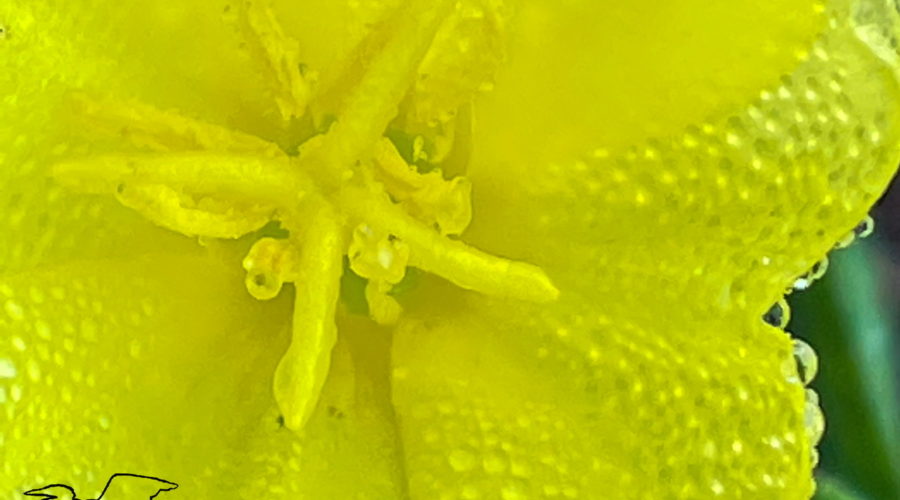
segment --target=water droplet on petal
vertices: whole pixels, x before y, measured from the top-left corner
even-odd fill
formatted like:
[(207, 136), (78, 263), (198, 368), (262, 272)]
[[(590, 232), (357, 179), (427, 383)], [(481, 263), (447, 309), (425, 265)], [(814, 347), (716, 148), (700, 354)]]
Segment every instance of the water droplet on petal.
[(479, 490), (475, 486), (471, 485), (467, 485), (462, 488), (461, 494), (461, 498), (465, 500), (476, 500), (481, 498), (481, 494)]
[(11, 360), (3, 358), (0, 358), (0, 379), (10, 379), (16, 377), (18, 372), (15, 366)]
[(871, 216), (866, 215), (868, 216), (856, 226), (853, 231), (857, 238), (865, 238), (872, 234), (874, 230), (874, 221)]
[(804, 276), (804, 277), (799, 278), (794, 282), (792, 286), (794, 290), (804, 290), (809, 287), (811, 283), (808, 278)]
[(793, 350), (794, 356), (797, 366), (797, 371), (801, 381), (804, 385), (808, 385), (816, 376), (818, 368), (818, 359), (816, 354), (812, 347), (801, 339), (794, 339), (794, 346)]
[(710, 487), (711, 491), (717, 496), (719, 496), (723, 494), (725, 490), (724, 485), (720, 481), (716, 479), (711, 482)]
[(521, 488), (515, 485), (509, 485), (501, 490), (501, 496), (503, 500), (522, 500), (526, 498)]
[(4, 308), (8, 316), (14, 321), (21, 321), (24, 317), (24, 309), (19, 303), (12, 299), (8, 299), (4, 304)]
[(29, 379), (33, 382), (39, 382), (41, 378), (41, 373), (40, 368), (38, 364), (34, 359), (29, 359), (26, 365), (26, 371)]
[(824, 276), (829, 264), (829, 260), (827, 256), (821, 260), (814, 264), (809, 273), (809, 277), (811, 281), (816, 281)]
[(15, 350), (22, 352), (26, 350), (27, 347), (25, 341), (21, 337), (17, 336), (12, 336), (11, 342)]
[(111, 426), (111, 420), (109, 416), (105, 415), (101, 415), (98, 419), (98, 424), (101, 430), (109, 430)]
[(819, 405), (818, 396), (812, 389), (806, 389), (806, 399), (804, 413), (804, 424), (807, 434), (812, 445), (816, 445), (820, 440), (824, 432), (825, 422), (823, 413)]
[(17, 403), (21, 401), (23, 394), (23, 389), (21, 385), (17, 384), (13, 384), (10, 388), (10, 395), (13, 402)]
[(454, 470), (458, 472), (462, 472), (470, 470), (475, 466), (475, 456), (469, 451), (460, 449), (456, 449), (451, 452), (448, 457), (449, 463)]
[(42, 339), (46, 340), (50, 340), (51, 336), (51, 330), (48, 324), (43, 320), (35, 320), (34, 326), (36, 334)]
[(762, 317), (766, 323), (777, 328), (784, 328), (788, 323), (790, 316), (790, 310), (788, 304), (783, 299), (772, 305), (772, 306)]
[(505, 459), (500, 455), (496, 453), (488, 453), (484, 458), (482, 463), (484, 471), (490, 474), (498, 474), (505, 471), (507, 465)]
[(823, 277), (828, 268), (829, 260), (827, 256), (815, 263), (809, 271), (794, 282), (793, 287), (796, 290), (802, 290), (806, 289), (816, 281)]

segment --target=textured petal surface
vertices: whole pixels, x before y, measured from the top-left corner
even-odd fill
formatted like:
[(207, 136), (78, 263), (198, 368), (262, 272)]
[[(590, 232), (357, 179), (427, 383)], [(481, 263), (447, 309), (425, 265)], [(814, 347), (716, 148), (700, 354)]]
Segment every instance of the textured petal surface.
[[(549, 116), (554, 105), (532, 99), (534, 119), (507, 120), (505, 113), (522, 112), (518, 100), (523, 93), (551, 92), (583, 103), (606, 93), (606, 75), (597, 75), (592, 88), (577, 79), (574, 71), (550, 85), (535, 79), (527, 69), (517, 71), (517, 52), (512, 48), (507, 73), (501, 73), (497, 89), (482, 99), (473, 147), (477, 156), (472, 164), (476, 218), (468, 238), (489, 248), (503, 247), (506, 253), (525, 258), (585, 284), (586, 288), (607, 287), (609, 293), (635, 292), (631, 301), (651, 301), (673, 292), (666, 300), (690, 290), (690, 307), (745, 308), (761, 314), (797, 276), (804, 272), (862, 219), (896, 169), (898, 120), (896, 53), (889, 49), (899, 15), (879, 2), (848, 2), (837, 0), (829, 4), (821, 24), (810, 26), (806, 36), (778, 32), (757, 33), (758, 44), (777, 34), (788, 37), (779, 46), (792, 46), (804, 42), (804, 59), (780, 66), (763, 60), (757, 72), (769, 75), (752, 89), (742, 89), (745, 58), (735, 57), (723, 71), (740, 79), (727, 85), (702, 74), (673, 91), (653, 73), (648, 94), (694, 92), (697, 86), (735, 104), (713, 106), (689, 122), (694, 102), (678, 101), (683, 108), (671, 110), (672, 102), (656, 103), (636, 95), (628, 105), (645, 116), (641, 138), (621, 146), (615, 138), (617, 116), (599, 111), (593, 116), (593, 126), (560, 119), (546, 129), (568, 141), (564, 147), (541, 132), (515, 130)], [(555, 25), (579, 25), (576, 18), (560, 16)], [(715, 55), (698, 51), (692, 56), (704, 62)], [(527, 43), (521, 41), (523, 57), (530, 60)], [(509, 128), (518, 132), (516, 142), (506, 135)], [(632, 24), (620, 30), (644, 29), (642, 24)], [(586, 128), (594, 137), (576, 138)], [(564, 266), (557, 257), (569, 249)], [(655, 130), (663, 121), (672, 121), (662, 130)], [(692, 11), (699, 17), (705, 14), (700, 7)]]
[(391, 498), (396, 492), (392, 429), (385, 426), (391, 411), (376, 401), (382, 401), (386, 369), (369, 357), (386, 353), (385, 335), (346, 336), (324, 393), (322, 405), (301, 437), (278, 424), (278, 411), (270, 391), (276, 364), (287, 345), (288, 299), (264, 306), (245, 295), (235, 259), (219, 262), (209, 256), (177, 258), (154, 255), (123, 263), (109, 260), (76, 262), (50, 270), (5, 277), (0, 285), (4, 311), (0, 324), (3, 336), (1, 392), (3, 441), (2, 466), (4, 498), (17, 498), (24, 490), (64, 480), (83, 494), (97, 494), (110, 475), (119, 471), (152, 474), (181, 484), (179, 494), (197, 497), (255, 498), (342, 497)]
[[(457, 297), (451, 307), (429, 308), (400, 325), (395, 342), (394, 397), (397, 404), (413, 498), (709, 498), (722, 493), (728, 498), (806, 498), (810, 492), (809, 445), (802, 422), (803, 390), (785, 381), (784, 364), (790, 360), (790, 346), (781, 332), (757, 323), (740, 325), (718, 318), (701, 321), (651, 321), (569, 296), (550, 311)], [(735, 343), (732, 332), (752, 333), (761, 338), (753, 342)]]
[[(296, 89), (311, 78), (311, 118), (285, 120), (298, 109), (261, 73), (233, 23), (234, 13), (254, 1), (143, 2), (137, 7), (92, 0), (56, 4), (0, 0), (0, 235), (0, 495), (18, 499), (23, 490), (58, 481), (71, 482), (84, 497), (96, 494), (113, 471), (156, 474), (182, 484), (178, 494), (200, 498), (667, 498), (807, 498), (812, 490), (810, 416), (792, 357), (790, 337), (758, 319), (784, 290), (860, 220), (894, 171), (898, 157), (897, 11), (887, 1), (857, 0), (711, 3), (699, 0), (632, 5), (627, 2), (469, 0), (457, 3), (453, 17), (439, 32), (400, 110), (398, 150), (460, 173), (467, 166), (474, 197), (473, 225), (463, 239), (487, 250), (540, 265), (561, 289), (561, 300), (547, 308), (468, 294), (430, 277), (398, 296), (407, 312), (393, 334), (343, 310), (338, 315), (339, 338), (318, 408), (299, 435), (283, 429), (271, 391), (273, 372), (289, 341), (290, 296), (260, 304), (245, 293), (239, 261), (251, 242), (203, 243), (162, 230), (107, 197), (67, 192), (46, 177), (57, 159), (131, 150), (127, 127), (114, 134), (94, 129), (71, 109), (71, 92), (136, 101), (272, 141), (288, 151), (327, 125), (404, 12), (402, 1), (322, 2), (275, 1), (272, 12), (284, 28), (277, 43), (300, 42), (286, 51), (254, 48), (304, 68), (271, 67)], [(469, 110), (466, 102), (490, 88), (497, 67), (496, 88)]]
[(155, 475), (180, 483), (179, 496), (201, 498), (392, 498), (401, 492), (387, 395), (387, 335), (361, 324), (351, 327), (338, 345), (320, 408), (301, 437), (280, 426), (271, 387), (274, 370), (289, 341), (290, 297), (262, 304), (246, 294), (240, 261), (250, 242), (203, 245), (154, 226), (110, 197), (72, 193), (48, 178), (48, 167), (57, 158), (128, 149), (123, 138), (96, 133), (68, 113), (68, 92), (75, 90), (144, 101), (235, 129), (271, 137), (267, 118), (278, 112), (265, 98), (265, 87), (247, 70), (238, 42), (221, 18), (224, 2), (145, 2), (138, 8), (102, 2), (68, 2), (63, 6), (4, 1), (0, 3), (0, 58), (5, 69), (0, 76), (0, 145), (0, 307), (0, 498), (20, 498), (23, 491), (54, 482), (70, 483), (82, 497), (96, 497), (111, 474), (121, 471)]
[(727, 10), (707, 2), (680, 2), (667, 8), (599, 5), (590, 2), (530, 3), (519, 11), (508, 56), (494, 91), (478, 101), (473, 146), (474, 225), (466, 237), (483, 247), (542, 265), (561, 288), (561, 302), (534, 312), (517, 304), (487, 304), (475, 298), (445, 298), (452, 312), (427, 307), (399, 328), (394, 351), (394, 393), (414, 497), (479, 498), (591, 497), (616, 498), (806, 498), (812, 493), (810, 454), (818, 423), (795, 373), (790, 336), (759, 319), (786, 289), (862, 219), (896, 169), (900, 134), (896, 45), (897, 12), (885, 2), (837, 2), (730, 3)]

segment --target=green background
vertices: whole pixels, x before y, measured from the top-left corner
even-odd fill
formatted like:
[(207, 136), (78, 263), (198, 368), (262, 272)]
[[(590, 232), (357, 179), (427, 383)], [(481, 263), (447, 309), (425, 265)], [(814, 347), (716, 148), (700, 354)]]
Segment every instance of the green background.
[(830, 265), (824, 277), (807, 290), (794, 292), (787, 298), (791, 308), (791, 319), (787, 329), (813, 346), (819, 357), (819, 372), (811, 386), (818, 392), (826, 418), (826, 430), (819, 448), (821, 459), (816, 472), (818, 490), (815, 498), (822, 500), (852, 499), (887, 500), (900, 499), (900, 380), (897, 373), (900, 362), (900, 205), (900, 186), (895, 183), (873, 212), (876, 223), (875, 234), (842, 250), (834, 250), (829, 254)]

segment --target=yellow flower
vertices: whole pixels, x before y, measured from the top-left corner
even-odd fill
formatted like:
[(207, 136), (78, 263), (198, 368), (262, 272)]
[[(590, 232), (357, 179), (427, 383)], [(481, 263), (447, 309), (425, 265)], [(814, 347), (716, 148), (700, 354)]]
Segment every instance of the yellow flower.
[(14, 499), (27, 490), (67, 480), (81, 493), (98, 491), (114, 472), (154, 475), (180, 484), (169, 496), (243, 498), (808, 498), (822, 421), (815, 393), (803, 387), (815, 371), (815, 354), (761, 318), (795, 281), (814, 278), (827, 251), (851, 232), (886, 185), (900, 157), (897, 12), (887, 0), (679, 2), (633, 6), (630, 2), (461, 0), (310, 1), (242, 0), (151, 1), (125, 6), (106, 0), (0, 2), (0, 183), (0, 303), (0, 494)]

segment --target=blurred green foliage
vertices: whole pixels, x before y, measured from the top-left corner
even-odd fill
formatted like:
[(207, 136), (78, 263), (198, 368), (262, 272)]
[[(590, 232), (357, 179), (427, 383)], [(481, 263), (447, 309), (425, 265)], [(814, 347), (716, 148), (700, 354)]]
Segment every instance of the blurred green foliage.
[(815, 499), (826, 500), (851, 499), (887, 500), (900, 499), (900, 392), (898, 388), (898, 327), (900, 299), (892, 290), (891, 281), (900, 275), (900, 270), (888, 257), (890, 248), (875, 237), (856, 243), (847, 249), (831, 252), (829, 270), (823, 279), (808, 290), (792, 294), (788, 299), (793, 311), (788, 330), (814, 347), (819, 356), (820, 372), (811, 386), (818, 392), (826, 418), (826, 431), (819, 448), (821, 460), (816, 474), (819, 486)]

